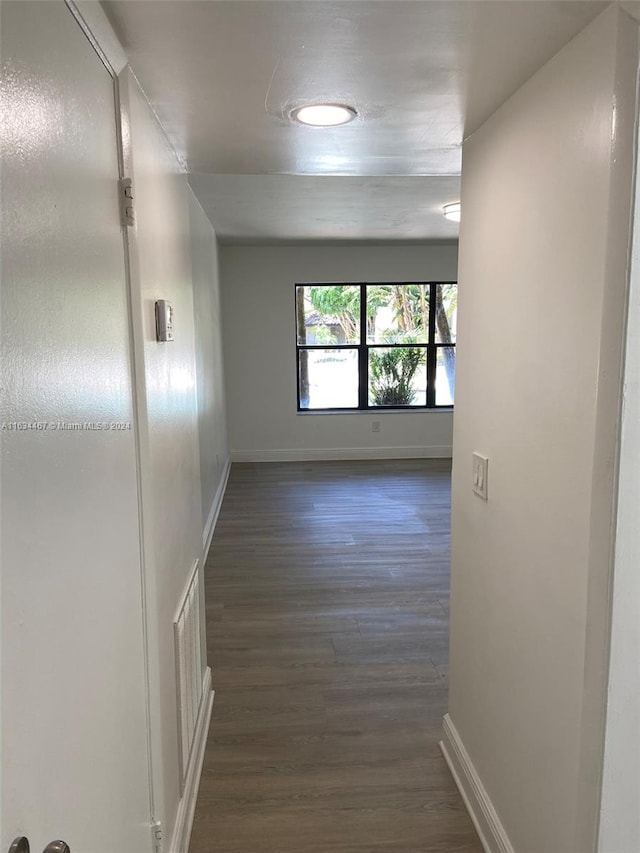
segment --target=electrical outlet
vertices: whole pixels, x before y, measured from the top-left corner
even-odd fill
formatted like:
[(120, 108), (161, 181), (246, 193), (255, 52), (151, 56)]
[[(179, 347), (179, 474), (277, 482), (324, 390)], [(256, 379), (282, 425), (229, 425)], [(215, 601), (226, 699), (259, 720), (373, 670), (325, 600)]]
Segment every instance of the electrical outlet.
[(372, 424), (372, 432), (375, 433), (380, 433), (381, 429), (381, 425), (380, 421), (373, 421)]
[(484, 500), (488, 500), (488, 458), (480, 453), (474, 452), (472, 458), (472, 486), (474, 493)]

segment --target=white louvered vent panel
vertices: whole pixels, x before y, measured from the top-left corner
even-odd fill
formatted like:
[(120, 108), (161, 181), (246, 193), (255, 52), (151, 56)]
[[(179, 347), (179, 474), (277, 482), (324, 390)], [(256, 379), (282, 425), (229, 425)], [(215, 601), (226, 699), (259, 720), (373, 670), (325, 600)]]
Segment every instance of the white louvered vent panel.
[(184, 783), (190, 757), (197, 720), (203, 697), (203, 672), (200, 639), (201, 635), (200, 614), (200, 585), (198, 567), (196, 562), (174, 624), (174, 631), (176, 666), (178, 693), (178, 736), (180, 755), (181, 789)]

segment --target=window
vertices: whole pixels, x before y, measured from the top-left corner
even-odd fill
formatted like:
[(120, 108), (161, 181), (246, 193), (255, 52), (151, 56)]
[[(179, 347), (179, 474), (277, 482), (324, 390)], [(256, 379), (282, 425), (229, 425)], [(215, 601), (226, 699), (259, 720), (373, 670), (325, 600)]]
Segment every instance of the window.
[(387, 407), (408, 409), (450, 407), (454, 402), (457, 295), (457, 282), (431, 282), (426, 283), (334, 284), (297, 284), (295, 289), (296, 313), (298, 410), (367, 410)]

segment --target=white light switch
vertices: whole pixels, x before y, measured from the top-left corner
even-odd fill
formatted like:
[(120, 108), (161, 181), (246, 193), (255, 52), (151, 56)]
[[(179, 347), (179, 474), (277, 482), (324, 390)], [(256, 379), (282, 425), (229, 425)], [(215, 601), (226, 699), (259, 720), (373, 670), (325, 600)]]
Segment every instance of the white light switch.
[(480, 453), (474, 452), (472, 457), (473, 463), (472, 469), (473, 485), (473, 489), (474, 493), (484, 500), (488, 500), (488, 458)]

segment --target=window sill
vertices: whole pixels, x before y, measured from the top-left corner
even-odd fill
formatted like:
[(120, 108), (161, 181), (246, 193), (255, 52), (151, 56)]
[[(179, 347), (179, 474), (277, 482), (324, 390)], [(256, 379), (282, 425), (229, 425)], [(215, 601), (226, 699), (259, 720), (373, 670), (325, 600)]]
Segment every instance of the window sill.
[(337, 416), (363, 416), (361, 415), (374, 416), (396, 414), (416, 414), (453, 413), (454, 407), (447, 407), (446, 406), (430, 408), (422, 407), (400, 408), (384, 408), (364, 410), (344, 410), (336, 409), (332, 410), (318, 409), (313, 409), (301, 411), (297, 411), (296, 414), (304, 417), (322, 415)]

